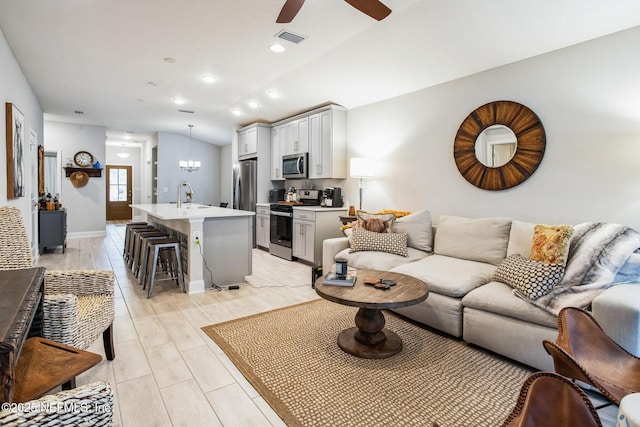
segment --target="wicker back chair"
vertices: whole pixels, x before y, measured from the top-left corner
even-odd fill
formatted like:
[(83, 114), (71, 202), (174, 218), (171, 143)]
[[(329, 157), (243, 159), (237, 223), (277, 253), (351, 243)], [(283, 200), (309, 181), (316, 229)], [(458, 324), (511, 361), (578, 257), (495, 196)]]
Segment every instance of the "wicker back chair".
[[(92, 270), (66, 270), (62, 271), (47, 271), (45, 277), (43, 337), (80, 349), (87, 349), (102, 333), (107, 360), (112, 360), (115, 356), (113, 343), (112, 326), (115, 312), (114, 303), (114, 275), (112, 271)], [(33, 263), (29, 241), (19, 208), (5, 206), (0, 208), (0, 270), (20, 269), (33, 267)]]
[(97, 382), (66, 391), (64, 391), (20, 404), (16, 410), (0, 410), (0, 426), (64, 426), (111, 426), (113, 422), (113, 392), (108, 383)]

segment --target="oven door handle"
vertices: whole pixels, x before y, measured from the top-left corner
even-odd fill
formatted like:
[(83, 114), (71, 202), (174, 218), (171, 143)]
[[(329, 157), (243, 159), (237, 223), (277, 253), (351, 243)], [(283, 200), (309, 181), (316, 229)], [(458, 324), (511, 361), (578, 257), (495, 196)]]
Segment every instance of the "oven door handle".
[(270, 211), (270, 215), (277, 216), (288, 217), (292, 217), (293, 215), (292, 213), (280, 212)]

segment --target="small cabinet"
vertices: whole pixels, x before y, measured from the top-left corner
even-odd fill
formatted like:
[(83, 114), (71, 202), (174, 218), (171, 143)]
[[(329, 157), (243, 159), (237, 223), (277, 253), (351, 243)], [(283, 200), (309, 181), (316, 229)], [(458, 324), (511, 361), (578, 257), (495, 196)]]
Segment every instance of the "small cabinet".
[(285, 148), (285, 154), (295, 154), (309, 152), (309, 137), (308, 116), (288, 122), (285, 126), (286, 127)]
[(345, 215), (347, 209), (337, 208), (332, 209), (326, 208), (318, 208), (314, 209), (293, 207), (293, 223), (292, 252), (293, 256), (310, 262), (319, 266), (322, 262), (322, 249), (323, 241), (330, 238), (339, 237), (342, 235), (339, 224), (339, 216)]
[(286, 142), (285, 138), (286, 134), (286, 125), (283, 125), (272, 128), (271, 133), (271, 156), (272, 154), (271, 163), (271, 180), (284, 180), (282, 173), (282, 156), (284, 155)]
[(309, 118), (310, 137), (309, 144), (309, 179), (332, 178), (346, 178), (346, 111), (333, 107), (333, 108), (310, 115)]
[(65, 252), (66, 246), (66, 219), (67, 213), (65, 209), (59, 210), (39, 210), (38, 222), (39, 232), (39, 251), (41, 255), (46, 248), (53, 248), (59, 246), (63, 246), (63, 253)]
[(292, 250), (293, 256), (299, 258), (312, 262), (314, 261), (314, 252), (315, 230), (315, 222), (301, 219), (294, 219), (293, 222)]
[(257, 123), (238, 130), (238, 145), (237, 149), (238, 155), (238, 159), (243, 159), (257, 157), (259, 147), (263, 146), (264, 141), (270, 141), (270, 127), (267, 125)]
[(269, 206), (256, 206), (256, 245), (260, 247), (268, 249), (270, 244), (270, 225)]

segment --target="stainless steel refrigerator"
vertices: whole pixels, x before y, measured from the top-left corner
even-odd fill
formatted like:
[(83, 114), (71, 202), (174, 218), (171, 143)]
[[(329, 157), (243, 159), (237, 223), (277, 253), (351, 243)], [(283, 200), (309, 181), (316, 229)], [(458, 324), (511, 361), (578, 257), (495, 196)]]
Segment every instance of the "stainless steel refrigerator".
[[(241, 161), (235, 165), (234, 171), (233, 208), (248, 211), (256, 212), (257, 192), (257, 160), (252, 159)], [(253, 247), (255, 247), (255, 216), (253, 216)]]

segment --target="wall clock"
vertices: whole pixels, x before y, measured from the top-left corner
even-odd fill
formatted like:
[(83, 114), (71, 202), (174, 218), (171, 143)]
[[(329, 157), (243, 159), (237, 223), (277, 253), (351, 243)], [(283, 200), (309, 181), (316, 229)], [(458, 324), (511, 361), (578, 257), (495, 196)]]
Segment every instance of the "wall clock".
[(74, 156), (74, 161), (78, 166), (83, 167), (90, 167), (93, 163), (93, 159), (94, 161), (92, 154), (86, 151), (78, 151)]

